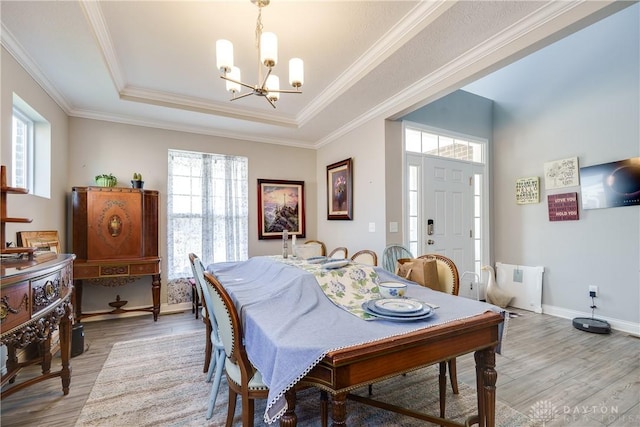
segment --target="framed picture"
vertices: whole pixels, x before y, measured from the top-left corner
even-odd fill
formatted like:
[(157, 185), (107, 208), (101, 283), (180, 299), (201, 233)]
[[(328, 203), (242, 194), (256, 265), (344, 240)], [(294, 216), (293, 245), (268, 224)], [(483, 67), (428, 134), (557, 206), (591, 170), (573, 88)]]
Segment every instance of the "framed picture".
[(282, 231), (287, 230), (289, 235), (294, 235), (298, 237), (305, 237), (305, 214), (304, 191), (304, 181), (292, 181), (280, 180), (258, 179), (258, 233), (259, 239), (273, 239), (282, 238)]
[(61, 248), (57, 231), (22, 231), (17, 233), (18, 247), (33, 247), (37, 249), (37, 251), (50, 251), (56, 253), (61, 253)]
[(640, 205), (640, 156), (623, 160), (579, 168), (582, 197), (582, 209), (596, 209)]
[(352, 159), (350, 158), (327, 166), (327, 205), (328, 207), (327, 220), (353, 220), (353, 189), (352, 166)]
[(518, 178), (516, 181), (516, 203), (520, 205), (525, 204), (539, 203), (540, 199), (539, 195), (540, 181), (539, 177), (526, 177), (524, 178)]

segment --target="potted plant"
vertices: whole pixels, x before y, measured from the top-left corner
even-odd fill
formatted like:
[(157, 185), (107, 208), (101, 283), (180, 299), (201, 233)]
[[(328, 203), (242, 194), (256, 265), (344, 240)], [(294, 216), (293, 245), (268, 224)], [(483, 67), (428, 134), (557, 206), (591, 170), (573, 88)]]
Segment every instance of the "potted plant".
[(144, 182), (143, 180), (142, 182), (142, 177), (140, 173), (135, 173), (133, 174), (133, 178), (131, 181), (132, 188), (143, 188)]
[(103, 174), (95, 176), (95, 181), (96, 185), (103, 187), (112, 187), (116, 186), (117, 182), (117, 178), (112, 174), (111, 173), (109, 174)]

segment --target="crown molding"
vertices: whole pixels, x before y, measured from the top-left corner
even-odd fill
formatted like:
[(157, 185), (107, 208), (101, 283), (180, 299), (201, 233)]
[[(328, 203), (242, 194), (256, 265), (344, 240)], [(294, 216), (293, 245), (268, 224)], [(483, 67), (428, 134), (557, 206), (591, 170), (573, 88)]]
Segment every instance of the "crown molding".
[(275, 138), (239, 133), (235, 131), (224, 131), (207, 127), (188, 125), (168, 122), (164, 120), (144, 119), (127, 115), (106, 114), (102, 112), (97, 112), (89, 110), (75, 110), (68, 113), (69, 116), (74, 117), (124, 124), (165, 130), (205, 135), (250, 142), (254, 142), (308, 149), (314, 149), (313, 145), (298, 140), (286, 139), (279, 137)]
[(295, 118), (271, 112), (265, 112), (258, 110), (246, 108), (229, 107), (225, 104), (217, 103), (201, 98), (189, 97), (182, 96), (160, 91), (156, 91), (143, 88), (128, 87), (118, 92), (121, 99), (160, 106), (209, 114), (279, 126), (296, 128), (299, 127)]
[(0, 34), (0, 42), (7, 51), (18, 63), (53, 100), (67, 115), (71, 109), (70, 105), (62, 94), (56, 90), (54, 86), (40, 69), (37, 64), (15, 38), (11, 32), (2, 23)]
[(434, 21), (457, 2), (449, 0), (440, 0), (438, 1), (421, 1), (377, 41), (335, 80), (298, 114), (297, 118), (299, 126), (303, 126), (333, 102), (347, 90), (405, 44), (409, 40)]
[(412, 111), (419, 105), (423, 106), (460, 87), (461, 82), (468, 83), (469, 79), (493, 65), (501, 62), (523, 49), (549, 37), (566, 26), (567, 14), (576, 13), (579, 17), (571, 16), (570, 22), (576, 22), (615, 2), (615, 0), (603, 2), (593, 2), (585, 0), (576, 2), (549, 2), (479, 45), (467, 51), (443, 66), (358, 117), (320, 140), (314, 146), (319, 148), (332, 142), (367, 122), (383, 114), (386, 119), (395, 120)]

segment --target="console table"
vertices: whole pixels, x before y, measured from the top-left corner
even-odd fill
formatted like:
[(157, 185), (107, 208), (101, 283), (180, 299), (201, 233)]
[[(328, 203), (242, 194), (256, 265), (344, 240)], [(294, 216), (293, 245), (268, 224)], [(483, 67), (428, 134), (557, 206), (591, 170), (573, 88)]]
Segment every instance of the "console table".
[[(73, 220), (73, 250), (77, 257), (74, 267), (75, 289), (75, 317), (78, 322), (84, 317), (106, 314), (116, 314), (131, 311), (151, 312), (156, 322), (160, 309), (160, 258), (158, 254), (158, 191), (119, 187), (74, 187), (72, 194)], [(91, 280), (100, 279), (99, 284), (109, 286), (122, 286), (134, 280), (138, 276), (152, 276), (152, 306), (132, 309), (123, 308), (128, 301), (121, 301), (118, 294), (115, 301), (107, 303), (113, 309), (95, 313), (82, 313), (83, 280)]]
[[(8, 350), (7, 373), (2, 376), (1, 383), (3, 387), (8, 383), (14, 384), (18, 373), (27, 365), (42, 364), (42, 375), (23, 381), (1, 392), (1, 399), (28, 386), (50, 378), (61, 377), (63, 394), (68, 395), (71, 376), (70, 358), (71, 346), (71, 328), (72, 310), (71, 303), (74, 254), (63, 254), (43, 262), (37, 259), (31, 260), (12, 259), (2, 261), (0, 293), (0, 325), (2, 329), (0, 336), (0, 345), (6, 345)], [(18, 359), (16, 351), (34, 343), (40, 344), (39, 357), (21, 362)], [(59, 332), (59, 346), (61, 357), (61, 371), (50, 372), (52, 356), (59, 347), (52, 342), (52, 335), (57, 328)]]

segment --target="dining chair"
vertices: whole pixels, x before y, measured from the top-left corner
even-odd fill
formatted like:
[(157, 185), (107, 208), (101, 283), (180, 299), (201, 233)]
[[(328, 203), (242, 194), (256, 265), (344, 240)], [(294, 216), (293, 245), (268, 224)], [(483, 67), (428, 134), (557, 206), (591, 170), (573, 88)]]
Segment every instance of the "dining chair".
[[(435, 259), (437, 268), (439, 285), (441, 291), (457, 296), (459, 292), (459, 277), (458, 270), (453, 260), (445, 256), (433, 253), (419, 256), (418, 258)], [(458, 394), (457, 370), (455, 358), (440, 363), (440, 370), (445, 369), (445, 374), (448, 366), (450, 380), (453, 393)], [(440, 394), (444, 393), (443, 386), (446, 391), (446, 384), (441, 385)]]
[(326, 246), (323, 242), (316, 240), (307, 240), (303, 243), (306, 245), (307, 244), (316, 244), (320, 245), (321, 249), (321, 253), (317, 255), (322, 256), (326, 256), (327, 252), (326, 250)]
[(407, 248), (402, 245), (396, 244), (390, 244), (383, 249), (382, 260), (382, 267), (386, 270), (392, 273), (395, 273), (398, 259), (405, 258), (414, 258), (412, 253)]
[[(232, 427), (236, 406), (237, 396), (241, 395), (242, 427), (252, 427), (254, 423), (254, 399), (266, 399), (269, 391), (267, 385), (263, 382), (261, 373), (249, 361), (243, 341), (243, 332), (242, 323), (235, 306), (227, 292), (215, 276), (208, 272), (204, 272), (206, 287), (202, 292), (211, 300), (214, 316), (217, 322), (226, 355), (225, 369), (229, 388), (228, 409), (226, 427)], [(208, 413), (207, 419), (211, 418)]]
[(204, 268), (199, 258), (194, 254), (190, 252), (189, 257), (192, 267), (195, 280), (200, 293), (201, 301), (204, 301), (205, 312), (203, 316), (207, 322), (207, 343), (205, 357), (205, 361), (209, 360), (207, 372), (207, 383), (213, 381), (208, 404), (207, 415), (207, 419), (211, 419), (217, 397), (222, 376), (225, 366), (225, 349), (216, 318), (214, 314), (215, 309), (211, 298), (207, 290), (204, 275)]
[(347, 259), (348, 255), (348, 249), (345, 247), (337, 247), (331, 251), (328, 255), (329, 258), (338, 259)]
[[(203, 304), (202, 291), (202, 284), (197, 282), (195, 262), (198, 258), (196, 255), (191, 253), (189, 256), (192, 272), (194, 276), (191, 280), (190, 278), (189, 281), (192, 286), (192, 298), (196, 298), (200, 300), (201, 304), (201, 314), (203, 322), (205, 325), (205, 356), (203, 372), (208, 373), (210, 366), (213, 346), (211, 338), (212, 329), (207, 310), (206, 304)], [(196, 320), (198, 317), (198, 310), (196, 306)], [(192, 312), (194, 308), (192, 304)]]
[(376, 266), (378, 265), (377, 259), (377, 255), (374, 251), (370, 250), (360, 250), (354, 254), (351, 258), (352, 261), (358, 263)]

